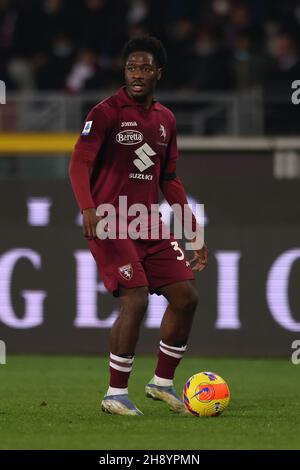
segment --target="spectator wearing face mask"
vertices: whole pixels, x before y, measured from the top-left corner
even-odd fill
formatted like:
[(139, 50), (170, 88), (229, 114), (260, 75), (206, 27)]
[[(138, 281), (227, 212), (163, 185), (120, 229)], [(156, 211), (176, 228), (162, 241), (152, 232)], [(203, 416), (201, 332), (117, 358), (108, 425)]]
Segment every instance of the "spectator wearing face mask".
[(202, 25), (197, 31), (196, 38), (194, 45), (193, 78), (192, 82), (193, 86), (197, 91), (210, 90), (228, 90), (233, 88), (233, 78), (230, 66), (230, 62), (231, 56), (229, 51), (223, 45), (217, 32)]

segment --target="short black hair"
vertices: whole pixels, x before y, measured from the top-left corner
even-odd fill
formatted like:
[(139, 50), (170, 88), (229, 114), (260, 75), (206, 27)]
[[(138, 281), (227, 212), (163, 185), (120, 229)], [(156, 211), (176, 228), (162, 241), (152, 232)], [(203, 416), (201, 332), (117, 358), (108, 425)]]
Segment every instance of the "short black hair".
[(134, 52), (141, 51), (149, 53), (153, 55), (156, 65), (160, 68), (164, 68), (167, 63), (167, 54), (165, 49), (161, 41), (155, 37), (149, 36), (142, 36), (140, 37), (135, 37), (129, 40), (125, 45), (123, 49), (123, 58), (125, 63), (130, 54)]

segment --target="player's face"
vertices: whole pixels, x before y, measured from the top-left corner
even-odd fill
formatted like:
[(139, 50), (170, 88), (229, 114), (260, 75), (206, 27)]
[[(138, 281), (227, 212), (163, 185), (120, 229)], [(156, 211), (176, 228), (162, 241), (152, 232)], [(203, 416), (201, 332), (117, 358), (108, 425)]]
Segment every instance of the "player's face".
[(138, 101), (143, 102), (150, 96), (153, 94), (157, 80), (159, 80), (161, 76), (161, 69), (157, 67), (153, 55), (143, 51), (131, 53), (128, 57), (125, 66), (125, 80), (128, 92), (132, 98)]

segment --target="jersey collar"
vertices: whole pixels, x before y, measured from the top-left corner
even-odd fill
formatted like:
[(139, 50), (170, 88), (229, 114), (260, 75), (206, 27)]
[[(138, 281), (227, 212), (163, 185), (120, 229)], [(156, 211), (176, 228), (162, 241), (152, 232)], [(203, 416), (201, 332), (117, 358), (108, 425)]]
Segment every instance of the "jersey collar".
[[(121, 107), (132, 106), (142, 107), (142, 105), (140, 104), (128, 95), (126, 91), (126, 86), (123, 86), (118, 90), (117, 95), (119, 102)], [(157, 100), (153, 97), (152, 107), (148, 110), (158, 110), (158, 104)]]

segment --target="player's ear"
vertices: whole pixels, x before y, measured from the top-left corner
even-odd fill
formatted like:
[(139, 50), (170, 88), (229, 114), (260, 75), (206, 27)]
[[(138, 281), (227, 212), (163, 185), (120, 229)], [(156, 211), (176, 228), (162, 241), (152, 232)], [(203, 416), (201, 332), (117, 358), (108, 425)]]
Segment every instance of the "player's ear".
[(159, 68), (157, 72), (157, 80), (160, 80), (162, 75), (162, 68)]

